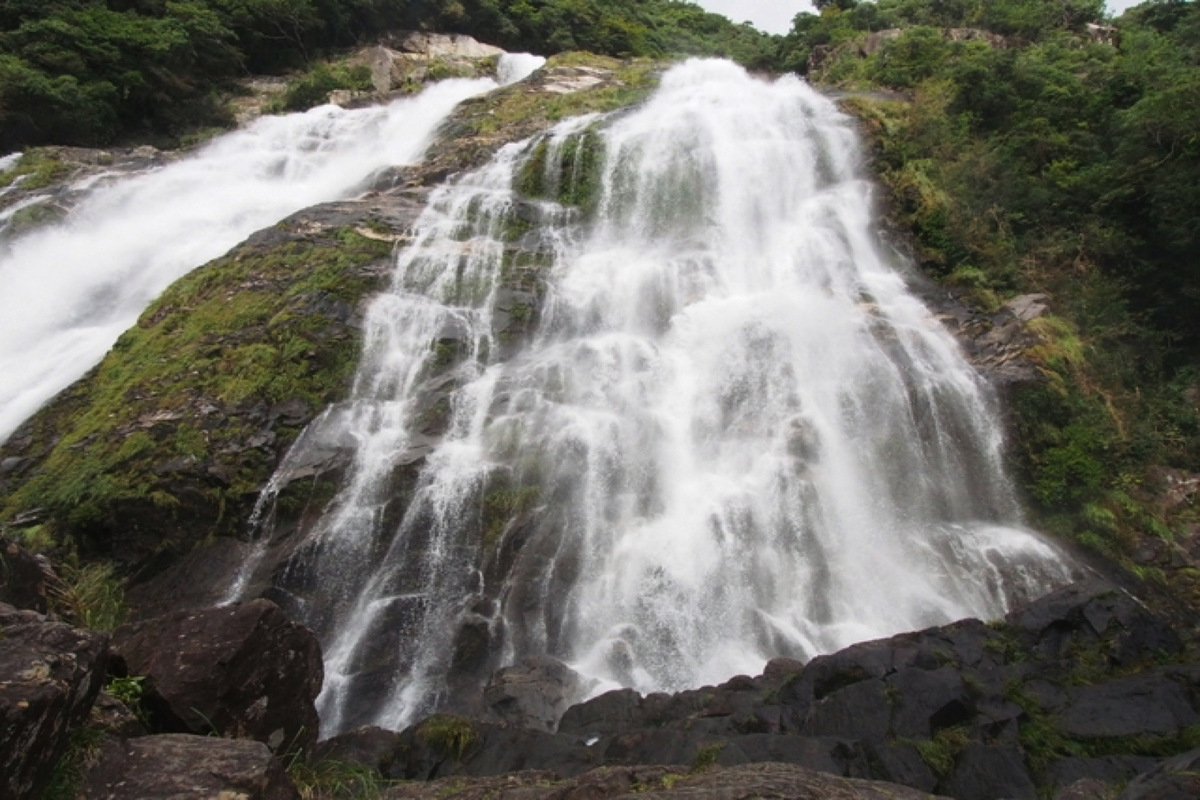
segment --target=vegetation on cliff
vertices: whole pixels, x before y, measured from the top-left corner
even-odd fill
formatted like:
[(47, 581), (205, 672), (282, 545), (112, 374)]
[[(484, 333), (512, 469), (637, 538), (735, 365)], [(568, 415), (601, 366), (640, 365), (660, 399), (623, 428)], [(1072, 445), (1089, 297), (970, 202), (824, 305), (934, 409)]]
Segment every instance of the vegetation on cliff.
[[(1187, 496), (1162, 497), (1176, 470), (1200, 470), (1200, 418), (1197, 414), (1200, 276), (1195, 267), (1200, 201), (1200, 102), (1200, 9), (1194, 3), (1165, 0), (1143, 4), (1114, 21), (1115, 29), (1086, 25), (1102, 21), (1099, 0), (928, 3), (908, 0), (822, 2), (821, 14), (799, 16), (781, 55), (782, 63), (808, 73), (810, 80), (851, 89), (896, 89), (892, 101), (865, 94), (847, 103), (864, 121), (896, 226), (913, 234), (924, 269), (991, 308), (1014, 294), (1043, 291), (1051, 296), (1055, 315), (1035, 322), (1040, 343), (1029, 351), (1047, 380), (1015, 389), (1012, 397), (1023, 480), (1044, 524), (1128, 565), (1145, 577), (1161, 579), (1172, 540), (1191, 534), (1196, 519)], [(1168, 569), (1172, 582), (1194, 601), (1200, 599), (1200, 572), (1177, 563)], [(1142, 548), (1140, 564), (1128, 558)]]
[(369, 40), (387, 31), (426, 29), (464, 33), (508, 49), (549, 55), (571, 50), (587, 50), (601, 55), (658, 57), (674, 54), (727, 55), (753, 67), (770, 64), (777, 39), (688, 3), (669, 0), (416, 0), (407, 3), (384, 0), (20, 0), (0, 6), (0, 152), (43, 143), (97, 145), (132, 138), (161, 138), (228, 121), (217, 91), (232, 89), (232, 79), (249, 74), (274, 73), (305, 66), (328, 50)]

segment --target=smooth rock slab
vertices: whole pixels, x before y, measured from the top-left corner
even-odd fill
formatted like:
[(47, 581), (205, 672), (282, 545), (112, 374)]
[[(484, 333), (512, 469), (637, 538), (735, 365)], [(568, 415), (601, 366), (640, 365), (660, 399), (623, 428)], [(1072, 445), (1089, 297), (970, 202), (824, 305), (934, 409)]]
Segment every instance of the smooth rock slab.
[(131, 675), (148, 677), (147, 701), (162, 728), (184, 733), (233, 735), (263, 741), (275, 752), (308, 751), (317, 739), (319, 721), (313, 704), (324, 680), (320, 647), (310, 630), (289, 620), (277, 606), (263, 599), (242, 605), (173, 614), (121, 627), (114, 635), (113, 649)]
[(1181, 678), (1180, 671), (1168, 667), (1149, 670), (1127, 678), (1093, 686), (1074, 689), (1069, 692), (1070, 704), (1056, 718), (1057, 727), (1068, 737), (1088, 739), (1146, 735), (1170, 735), (1200, 721), (1185, 688), (1173, 678)]
[(685, 767), (607, 767), (596, 769), (565, 782), (556, 782), (553, 775), (545, 772), (526, 772), (494, 778), (470, 779), (449, 779), (423, 784), (410, 784), (390, 789), (385, 796), (389, 800), (563, 800), (601, 800), (608, 797), (626, 800), (646, 800), (652, 798), (692, 798), (708, 800), (749, 800), (753, 798), (787, 798), (791, 800), (937, 800), (934, 796), (921, 791), (889, 783), (844, 778), (787, 764), (765, 763), (713, 769), (689, 776)]
[(83, 795), (92, 800), (217, 800), (298, 800), (299, 795), (280, 761), (260, 742), (176, 734), (107, 742), (96, 762), (85, 774)]
[(33, 611), (19, 611), (6, 604), (0, 604), (0, 798), (37, 797), (48, 780), (55, 764), (66, 748), (70, 729), (85, 719), (103, 683), (108, 657), (108, 636), (50, 621)]

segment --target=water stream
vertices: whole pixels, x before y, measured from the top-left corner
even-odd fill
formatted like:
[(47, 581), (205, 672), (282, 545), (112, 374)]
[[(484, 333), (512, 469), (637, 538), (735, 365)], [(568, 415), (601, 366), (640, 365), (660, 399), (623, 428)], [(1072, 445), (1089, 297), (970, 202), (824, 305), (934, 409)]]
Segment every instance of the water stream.
[(969, 616), (990, 617), (1069, 578), (1071, 567), (1051, 545), (1025, 527), (1005, 471), (993, 396), (951, 338), (906, 286), (905, 269), (875, 235), (871, 195), (850, 121), (799, 79), (759, 80), (727, 62), (692, 61), (669, 70), (651, 101), (630, 113), (568, 120), (543, 137), (503, 149), (487, 167), (437, 191), (396, 267), (391, 289), (372, 304), (352, 400), (329, 410), (288, 455), (293, 462), (313, 447), (352, 443), (353, 461), (344, 484), (282, 582), (299, 593), (299, 571), (321, 576), (305, 606), (326, 650), (323, 736), (369, 721), (396, 729), (437, 708), (451, 707), (491, 669), (530, 654), (555, 655), (583, 674), (592, 693), (615, 686), (672, 691), (758, 671), (774, 655), (808, 658), (859, 641)]
[[(86, 178), (87, 186), (73, 186), (70, 190), (89, 192), (63, 223), (34, 230), (0, 251), (0, 442), (51, 397), (90, 369), (154, 298), (181, 275), (226, 252), (249, 235), (303, 208), (352, 195), (374, 171), (418, 160), (435, 131), (460, 101), (498, 86), (494, 80), (446, 80), (411, 98), (399, 99), (386, 106), (349, 110), (325, 105), (301, 114), (262, 117), (244, 129), (219, 137), (189, 157), (141, 174)], [(521, 80), (540, 64), (542, 60), (520, 55), (501, 58), (505, 81)], [(40, 198), (34, 196), (0, 214), (0, 221)], [(13, 155), (0, 162), (5, 170), (16, 164)]]

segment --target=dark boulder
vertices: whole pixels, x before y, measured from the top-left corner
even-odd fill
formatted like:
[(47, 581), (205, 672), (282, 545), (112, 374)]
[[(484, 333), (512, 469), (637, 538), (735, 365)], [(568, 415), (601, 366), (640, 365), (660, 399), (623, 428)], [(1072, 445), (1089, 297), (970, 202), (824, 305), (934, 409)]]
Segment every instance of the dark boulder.
[(435, 715), (401, 732), (392, 765), (383, 773), (390, 778), (413, 780), (430, 780), (451, 775), (483, 777), (530, 770), (549, 771), (561, 777), (579, 774), (597, 765), (595, 753), (575, 737), (475, 721), (463, 717)]
[(168, 798), (178, 800), (297, 800), (299, 796), (282, 763), (260, 742), (174, 734), (143, 737), (126, 741), (110, 740), (103, 747), (101, 755), (85, 773), (83, 795), (92, 800), (143, 800), (147, 798)]
[(868, 680), (854, 683), (829, 694), (814, 703), (809, 710), (809, 716), (801, 730), (808, 735), (820, 735), (859, 738), (871, 741), (881, 741), (888, 735), (891, 719), (891, 705), (886, 684), (876, 677)]
[(165, 571), (151, 579), (131, 587), (126, 594), (126, 600), (132, 610), (131, 621), (150, 619), (169, 612), (209, 608), (220, 604), (228, 593), (233, 578), (246, 563), (255, 557), (255, 544), (228, 537), (215, 537), (210, 541), (198, 546)]
[(593, 744), (593, 748), (601, 763), (618, 764), (679, 765), (715, 763), (725, 743), (714, 739), (701, 731), (672, 728), (646, 728), (625, 732), (615, 736), (603, 738)]
[(528, 657), (519, 664), (497, 670), (489, 680), (484, 691), (484, 698), (491, 716), (502, 722), (539, 730), (554, 731), (559, 720), (572, 702), (582, 694), (582, 683), (578, 674), (561, 662), (548, 656)]
[(364, 766), (384, 774), (389, 774), (392, 770), (401, 734), (374, 726), (366, 726), (348, 732), (321, 742), (315, 747), (312, 756), (312, 762), (317, 763), (327, 760)]
[(1016, 748), (992, 746), (974, 743), (968, 745), (957, 757), (949, 775), (938, 784), (938, 790), (958, 800), (994, 800), (999, 797), (1008, 800), (1034, 800), (1038, 796), (1036, 787), (1025, 764), (1020, 750)]
[(1192, 800), (1200, 796), (1200, 749), (1194, 749), (1165, 762), (1155, 769), (1132, 780), (1118, 800)]
[(47, 588), (56, 579), (45, 557), (36, 556), (15, 543), (0, 537), (0, 603), (6, 603), (18, 609), (26, 609), (45, 614), (48, 609)]
[(885, 744), (867, 745), (867, 755), (871, 768), (871, 777), (916, 788), (925, 791), (933, 791), (937, 783), (937, 777), (929, 767), (913, 744), (901, 742), (891, 742)]
[[(378, 766), (391, 777), (438, 782), (440, 796), (596, 798), (627, 794), (737, 797), (771, 790), (774, 784), (704, 785), (700, 777), (739, 770), (815, 770), (832, 777), (878, 780), (960, 798), (1033, 798), (1070, 790), (1080, 800), (1102, 787), (1121, 786), (1159, 763), (1143, 754), (1182, 745), (1200, 721), (1200, 668), (1161, 660), (1185, 661), (1172, 628), (1123, 591), (1095, 582), (1060, 590), (1013, 613), (1004, 623), (969, 620), (856, 645), (808, 663), (773, 660), (759, 677), (737, 676), (717, 686), (642, 696), (630, 689), (612, 691), (566, 709), (555, 733), (518, 726), (538, 725), (536, 713), (523, 712), (500, 724), (441, 715), (400, 733), (395, 741), (382, 731), (359, 731), (336, 743), (345, 759)], [(497, 709), (527, 701), (546, 709), (560, 700), (563, 676), (556, 663), (532, 662), (496, 675), (490, 689)], [(629, 776), (665, 769), (663, 785), (643, 784)], [(601, 787), (585, 777), (599, 763), (611, 771)], [(422, 787), (409, 787), (396, 797), (430, 797)], [(823, 796), (837, 797), (838, 784), (822, 784)], [(777, 796), (803, 797), (801, 788), (791, 787)], [(550, 688), (542, 682), (541, 669), (550, 673)], [(548, 785), (545, 774), (566, 781)], [(1090, 749), (1105, 755), (1078, 757)]]
[(622, 689), (608, 692), (567, 709), (558, 725), (559, 732), (591, 737), (614, 735), (637, 728), (644, 724), (643, 698), (633, 689)]
[(144, 722), (125, 703), (103, 690), (97, 696), (87, 720), (87, 727), (93, 730), (104, 732), (116, 738), (131, 738), (148, 735)]
[(1054, 800), (1109, 800), (1113, 797), (1111, 787), (1096, 779), (1084, 778), (1076, 781), (1057, 792), (1054, 796)]
[(158, 728), (173, 732), (210, 733), (250, 738), (266, 743), (273, 752), (308, 751), (316, 741), (319, 725), (314, 703), (324, 676), (319, 645), (309, 630), (287, 619), (277, 606), (264, 599), (245, 604), (193, 612), (180, 612), (124, 626), (114, 634), (113, 649), (127, 674), (147, 677), (146, 705), (152, 710)]
[(73, 628), (65, 624), (51, 621), (33, 611), (19, 611), (6, 604), (0, 604), (0, 796), (11, 798), (36, 797), (45, 785), (55, 764), (66, 748), (70, 730), (85, 719), (103, 683), (108, 657), (108, 640), (106, 635)]
[(968, 695), (960, 673), (952, 668), (946, 667), (934, 670), (906, 669), (888, 678), (887, 685), (889, 696), (896, 698), (893, 705), (891, 731), (896, 738), (928, 739), (939, 730), (961, 724), (974, 716), (973, 704)]
[(1123, 590), (1098, 580), (1092, 580), (1069, 585), (1009, 614), (1005, 620), (1018, 634), (1026, 646), (1045, 659), (1064, 658), (1071, 650), (1098, 649), (1113, 666), (1131, 666), (1147, 659), (1182, 653), (1183, 643), (1169, 624)]
[(1198, 686), (1188, 671), (1168, 666), (1144, 671), (1133, 676), (1096, 685), (1073, 688), (1068, 691), (1069, 704), (1056, 718), (1057, 727), (1068, 736), (1081, 739), (1109, 738), (1145, 735), (1158, 736), (1174, 734), (1200, 721), (1200, 715), (1193, 706), (1190, 697)]

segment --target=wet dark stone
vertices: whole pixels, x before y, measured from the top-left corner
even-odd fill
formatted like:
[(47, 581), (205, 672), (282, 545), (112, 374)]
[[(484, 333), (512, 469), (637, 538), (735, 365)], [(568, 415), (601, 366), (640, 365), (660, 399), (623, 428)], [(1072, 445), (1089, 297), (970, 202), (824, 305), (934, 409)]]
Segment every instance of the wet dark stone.
[(623, 689), (608, 692), (577, 705), (570, 707), (565, 713), (559, 723), (558, 729), (560, 733), (568, 733), (584, 736), (611, 736), (640, 726), (644, 720), (642, 712), (642, 697), (633, 689)]
[(454, 641), (450, 671), (455, 674), (468, 673), (473, 675), (486, 667), (493, 655), (491, 626), (489, 620), (477, 615), (468, 615), (461, 625)]
[(960, 673), (952, 668), (925, 670), (909, 668), (887, 678), (887, 687), (896, 699), (892, 712), (891, 732), (897, 738), (929, 739), (938, 730), (964, 723), (973, 716), (974, 712)]
[(871, 777), (932, 792), (937, 784), (937, 776), (933, 773), (912, 744), (899, 742), (888, 743), (868, 744), (866, 748), (868, 759), (872, 767)]
[(570, 704), (582, 694), (583, 683), (579, 675), (560, 661), (547, 656), (532, 656), (515, 665), (498, 670), (491, 676), (484, 690), (484, 698), (489, 714), (501, 722), (544, 731), (554, 731), (558, 721)]
[(396, 751), (396, 759), (385, 773), (386, 777), (409, 780), (428, 780), (453, 775), (476, 776), (491, 776), (527, 770), (547, 770), (561, 777), (580, 774), (595, 766), (595, 756), (584, 743), (573, 737), (486, 723), (470, 723), (470, 733), (460, 750), (454, 741), (448, 741), (431, 732), (427, 721), (401, 731)]
[(868, 741), (881, 741), (887, 737), (891, 724), (892, 709), (886, 685), (879, 679), (871, 679), (847, 686), (816, 701), (809, 710), (809, 717), (801, 732), (808, 735), (836, 736), (862, 739)]
[(1200, 716), (1193, 707), (1187, 690), (1172, 678), (1179, 673), (1169, 668), (1156, 668), (1130, 677), (1096, 685), (1069, 689), (1067, 707), (1054, 717), (1058, 728), (1069, 737), (1086, 739), (1149, 735), (1168, 735), (1200, 722)]
[(1037, 790), (1022, 757), (1020, 749), (1010, 747), (998, 747), (979, 744), (970, 744), (959, 754), (949, 775), (940, 782), (937, 788), (940, 792), (960, 800), (995, 800), (1000, 797), (1009, 800), (1037, 800)]
[(29, 459), (21, 457), (8, 457), (0, 461), (0, 475), (6, 475), (10, 473), (15, 473), (28, 463)]

